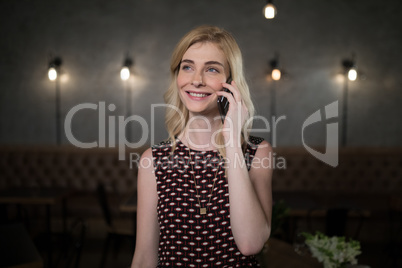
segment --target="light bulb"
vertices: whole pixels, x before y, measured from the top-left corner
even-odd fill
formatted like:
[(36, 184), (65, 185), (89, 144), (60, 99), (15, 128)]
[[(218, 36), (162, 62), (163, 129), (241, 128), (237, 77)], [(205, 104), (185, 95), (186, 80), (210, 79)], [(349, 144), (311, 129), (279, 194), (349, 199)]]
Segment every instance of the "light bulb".
[(357, 78), (357, 72), (356, 68), (351, 68), (348, 72), (348, 79), (351, 81), (355, 81)]
[(53, 81), (57, 79), (57, 71), (54, 67), (50, 67), (48, 71), (48, 76), (49, 80)]
[(268, 19), (273, 19), (275, 16), (277, 12), (275, 6), (271, 3), (267, 3), (269, 4), (265, 5), (264, 10), (263, 8), (265, 18)]
[(278, 69), (273, 69), (271, 75), (272, 79), (276, 81), (281, 79), (281, 71)]
[(120, 75), (121, 79), (124, 81), (128, 80), (130, 76), (130, 71), (128, 67), (124, 66), (121, 70)]

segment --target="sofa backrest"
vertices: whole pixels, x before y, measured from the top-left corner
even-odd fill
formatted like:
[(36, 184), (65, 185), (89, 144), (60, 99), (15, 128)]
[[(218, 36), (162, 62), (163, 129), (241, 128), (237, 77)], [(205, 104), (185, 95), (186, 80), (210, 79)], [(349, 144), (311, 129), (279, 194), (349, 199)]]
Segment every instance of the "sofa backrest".
[(286, 160), (286, 169), (275, 168), (273, 178), (273, 191), (329, 191), (369, 193), (373, 192), (380, 193), (402, 193), (402, 148), (355, 148), (351, 147), (339, 148), (339, 165), (334, 168), (312, 156), (305, 148), (283, 148), (279, 147), (274, 149), (275, 155), (278, 161), (281, 156)]
[[(70, 146), (2, 146), (0, 150), (0, 188), (15, 186), (51, 186), (70, 187), (78, 190), (95, 191), (99, 180), (103, 182), (108, 192), (122, 193), (136, 190), (137, 164), (129, 158), (138, 159), (145, 148), (131, 150), (126, 153), (126, 160), (122, 161), (118, 159), (118, 149), (111, 148), (81, 149)], [(273, 191), (332, 191), (370, 193), (402, 193), (402, 148), (339, 148), (339, 164), (335, 169), (315, 158), (303, 148), (274, 148), (274, 156), (276, 163), (272, 163), (274, 168), (273, 183)], [(281, 163), (278, 162), (285, 160), (285, 169)]]
[(128, 192), (136, 189), (137, 165), (130, 162), (130, 154), (136, 154), (132, 155), (133, 159), (139, 157), (144, 148), (128, 151), (125, 160), (119, 160), (117, 149), (111, 148), (82, 149), (71, 146), (8, 146), (6, 147), (0, 147), (0, 188), (16, 186), (33, 187), (68, 187), (78, 190), (91, 191), (95, 191), (98, 181), (102, 181), (109, 192)]

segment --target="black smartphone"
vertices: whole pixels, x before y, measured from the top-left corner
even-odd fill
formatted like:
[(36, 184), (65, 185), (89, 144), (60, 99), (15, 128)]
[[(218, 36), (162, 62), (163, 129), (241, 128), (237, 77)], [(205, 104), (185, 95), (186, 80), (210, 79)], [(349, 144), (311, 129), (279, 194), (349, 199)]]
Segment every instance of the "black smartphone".
[[(224, 120), (229, 108), (229, 102), (226, 97), (222, 96), (219, 96), (217, 102), (218, 107), (221, 117), (222, 123), (224, 123)], [(232, 94), (233, 96), (233, 94), (229, 89), (225, 88), (223, 88), (223, 90)], [(232, 80), (233, 79), (229, 78), (226, 83), (230, 84)]]

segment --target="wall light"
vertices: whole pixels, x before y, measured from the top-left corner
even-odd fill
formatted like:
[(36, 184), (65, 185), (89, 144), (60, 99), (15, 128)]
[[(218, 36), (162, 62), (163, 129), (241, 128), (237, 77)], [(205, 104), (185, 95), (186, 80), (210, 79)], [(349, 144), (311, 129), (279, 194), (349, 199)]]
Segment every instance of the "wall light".
[[(132, 59), (129, 55), (129, 53), (127, 53), (122, 67), (120, 73), (120, 77), (124, 82), (124, 84), (126, 88), (125, 92), (126, 96), (125, 98), (126, 100), (126, 118), (132, 116), (132, 103), (133, 105), (132, 96), (131, 81), (129, 81), (129, 79), (131, 75), (131, 70), (130, 70), (133, 64), (133, 60)], [(133, 131), (132, 130), (132, 126), (131, 124), (125, 127), (125, 138), (129, 141), (131, 141)]]
[[(276, 95), (277, 87), (280, 85), (276, 82), (278, 81), (283, 77), (284, 73), (279, 67), (279, 55), (276, 53), (274, 58), (273, 59), (269, 61), (270, 71), (270, 75), (272, 79), (272, 82), (270, 86), (270, 115), (272, 119), (272, 122), (276, 122)], [(271, 143), (272, 145), (276, 145), (276, 136), (275, 131), (272, 131), (271, 136)]]
[(49, 80), (55, 82), (55, 103), (56, 135), (56, 144), (59, 145), (61, 144), (61, 102), (60, 81), (59, 74), (61, 73), (60, 68), (62, 63), (62, 59), (59, 57), (51, 57), (50, 62), (49, 60), (48, 76)]
[(270, 61), (270, 66), (272, 70), (271, 73), (271, 78), (276, 81), (280, 80), (282, 75), (282, 73), (278, 66), (278, 56), (274, 56), (276, 57), (274, 59)]
[(123, 81), (125, 81), (129, 79), (130, 77), (130, 67), (132, 66), (133, 62), (131, 58), (127, 57), (126, 58), (124, 62), (123, 66), (120, 72), (120, 76)]
[(272, 19), (276, 16), (277, 12), (277, 11), (276, 7), (272, 4), (272, 0), (267, 0), (267, 4), (265, 5), (263, 9), (263, 13), (266, 19)]
[(353, 52), (351, 59), (345, 59), (342, 61), (342, 65), (344, 69), (344, 73), (345, 77), (344, 81), (343, 98), (342, 104), (343, 108), (342, 117), (342, 124), (341, 141), (341, 145), (346, 147), (347, 143), (348, 123), (348, 103), (349, 87), (348, 83), (349, 81), (354, 82), (357, 78), (358, 74), (355, 62), (355, 56)]
[(54, 67), (50, 67), (48, 71), (48, 74), (49, 80), (53, 81), (57, 79), (57, 72), (55, 68)]
[(271, 75), (272, 79), (276, 81), (280, 80), (281, 78), (281, 72), (280, 70), (276, 68), (277, 69), (273, 69)]
[(357, 69), (354, 67), (352, 67), (348, 72), (348, 79), (351, 81), (355, 81), (357, 78)]
[(128, 80), (130, 76), (130, 71), (128, 67), (124, 66), (124, 68), (123, 66), (120, 72), (120, 76), (123, 81)]
[(49, 62), (48, 75), (49, 80), (54, 81), (57, 79), (60, 67), (62, 63), (62, 62), (61, 58), (57, 57), (53, 58)]
[(346, 59), (342, 61), (342, 64), (344, 68), (345, 72), (345, 74), (349, 80), (350, 81), (355, 81), (357, 78), (358, 74), (357, 69), (354, 58), (354, 54), (352, 57), (352, 59)]

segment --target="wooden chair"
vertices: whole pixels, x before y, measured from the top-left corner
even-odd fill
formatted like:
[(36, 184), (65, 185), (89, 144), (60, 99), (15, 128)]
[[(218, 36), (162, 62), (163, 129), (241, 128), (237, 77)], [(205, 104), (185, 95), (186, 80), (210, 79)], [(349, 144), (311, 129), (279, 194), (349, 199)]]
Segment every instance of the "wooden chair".
[(22, 223), (15, 223), (11, 224), (0, 224), (0, 250), (1, 254), (0, 261), (0, 267), (28, 267), (39, 268), (44, 266), (42, 258), (34, 242), (25, 227)]
[(67, 268), (72, 267), (77, 268), (79, 265), (81, 259), (81, 255), (85, 239), (87, 226), (83, 219), (75, 219), (72, 223), (68, 230), (66, 234), (61, 234), (62, 242), (61, 240), (62, 249), (57, 261), (55, 267), (60, 267)]
[(314, 229), (312, 226), (312, 218), (317, 217), (325, 217), (325, 234), (329, 236), (345, 236), (348, 222), (352, 218), (358, 221), (354, 233), (348, 236), (353, 239), (358, 240), (361, 230), (365, 220), (370, 216), (370, 212), (366, 210), (356, 209), (337, 208), (333, 209), (319, 209), (315, 210), (313, 209), (308, 212), (307, 219), (307, 223), (309, 231), (313, 233)]
[(135, 242), (135, 234), (133, 228), (129, 225), (123, 225), (113, 220), (112, 213), (109, 204), (106, 191), (104, 186), (102, 183), (98, 183), (97, 190), (97, 195), (99, 204), (102, 210), (104, 220), (107, 226), (107, 236), (105, 241), (101, 260), (100, 267), (105, 267), (109, 248), (111, 242), (115, 243), (116, 254), (119, 252), (116, 250), (116, 246), (120, 243), (122, 238), (127, 238), (131, 239), (133, 247)]
[(402, 259), (401, 255), (402, 251), (402, 197), (398, 196), (391, 196), (389, 202), (390, 207), (389, 216), (389, 240), (388, 244), (387, 251), (390, 256), (390, 260), (392, 263), (392, 267), (398, 267), (402, 264), (401, 259)]

